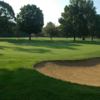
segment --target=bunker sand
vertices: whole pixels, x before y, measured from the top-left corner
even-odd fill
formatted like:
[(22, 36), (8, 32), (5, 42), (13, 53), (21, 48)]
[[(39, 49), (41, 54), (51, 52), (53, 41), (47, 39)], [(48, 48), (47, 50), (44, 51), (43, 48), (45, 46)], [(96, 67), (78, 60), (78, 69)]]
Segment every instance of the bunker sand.
[(81, 60), (73, 61), (48, 61), (42, 62), (38, 64), (35, 66), (37, 71), (38, 71), (43, 74), (51, 77), (69, 82), (76, 83), (84, 85), (95, 86), (100, 86), (100, 58), (96, 58), (94, 59)]

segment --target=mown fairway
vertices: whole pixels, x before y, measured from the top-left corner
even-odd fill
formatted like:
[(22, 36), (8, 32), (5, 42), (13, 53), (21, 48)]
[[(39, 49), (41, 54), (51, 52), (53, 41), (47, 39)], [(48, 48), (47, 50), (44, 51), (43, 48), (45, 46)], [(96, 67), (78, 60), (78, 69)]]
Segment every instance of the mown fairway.
[(100, 96), (100, 88), (83, 86), (78, 85), (64, 82), (50, 78), (39, 73), (33, 69), (33, 65), (41, 61), (48, 60), (53, 60), (80, 59), (95, 57), (100, 57), (100, 41), (98, 40), (93, 42), (89, 41), (83, 41), (83, 42), (79, 40), (75, 42), (74, 42), (70, 39), (57, 39), (57, 38), (52, 41), (51, 41), (47, 38), (37, 38), (30, 41), (27, 39), (22, 39), (22, 38), (17, 40), (13, 38), (7, 39), (0, 39), (0, 100), (99, 100)]

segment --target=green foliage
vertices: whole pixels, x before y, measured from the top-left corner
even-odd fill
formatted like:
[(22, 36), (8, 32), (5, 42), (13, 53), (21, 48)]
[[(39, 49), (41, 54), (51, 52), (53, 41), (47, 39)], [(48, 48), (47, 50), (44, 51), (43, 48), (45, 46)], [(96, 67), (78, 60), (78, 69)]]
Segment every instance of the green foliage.
[(5, 17), (0, 16), (0, 32), (5, 33), (3, 32), (8, 31), (8, 19)]
[(22, 7), (20, 12), (17, 16), (17, 22), (19, 27), (21, 31), (28, 33), (30, 36), (32, 33), (36, 34), (41, 32), (44, 22), (43, 21), (43, 15), (42, 11), (38, 8), (37, 9), (36, 5), (27, 5), (23, 7)]
[(7, 3), (2, 1), (0, 1), (0, 33), (2, 33), (11, 32), (12, 30), (12, 28), (14, 24), (15, 15), (13, 10), (11, 6)]
[(95, 33), (97, 38), (100, 38), (100, 14), (97, 14), (96, 18), (96, 22)]
[(84, 40), (86, 36), (93, 36), (94, 32), (95, 32), (96, 20), (96, 11), (92, 0), (70, 0), (70, 5), (65, 7), (64, 12), (63, 14), (62, 12), (62, 18), (59, 19), (60, 25), (61, 23), (62, 30), (64, 30), (68, 35), (68, 33), (72, 35), (70, 36), (73, 36), (75, 41), (76, 36), (78, 37), (82, 37), (83, 39)]

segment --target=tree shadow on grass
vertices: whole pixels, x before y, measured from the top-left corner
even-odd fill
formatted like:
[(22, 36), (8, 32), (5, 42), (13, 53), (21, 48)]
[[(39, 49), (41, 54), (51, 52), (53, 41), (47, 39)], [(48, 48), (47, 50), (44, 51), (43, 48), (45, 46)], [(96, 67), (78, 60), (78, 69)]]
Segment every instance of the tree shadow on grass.
[(19, 46), (28, 46), (43, 47), (57, 49), (64, 49), (77, 50), (78, 48), (76, 47), (82, 46), (84, 44), (89, 44), (100, 45), (100, 41), (99, 40), (97, 41), (86, 41), (76, 40), (75, 42), (72, 40), (66, 40), (68, 39), (64, 40), (66, 39), (62, 40), (64, 39), (60, 40), (56, 40), (50, 41), (52, 40), (38, 39), (34, 39), (30, 41), (27, 39), (17, 39), (17, 40), (12, 38), (11, 40), (11, 38), (5, 39), (2, 38), (1, 41), (5, 41), (11, 43), (12, 43)]
[(4, 41), (18, 45), (25, 46), (31, 46), (40, 47), (44, 47), (56, 49), (66, 49), (77, 50), (77, 48), (75, 47), (80, 46), (82, 45), (73, 42), (73, 41), (59, 40), (52, 40), (54, 41), (48, 40), (41, 40), (43, 39), (39, 40), (41, 39), (37, 40), (39, 39), (35, 40), (35, 39), (30, 41), (26, 39), (18, 39), (20, 40), (12, 39), (1, 39), (1, 41)]
[(1, 54), (0, 52), (0, 56), (3, 56), (2, 52)]
[(100, 93), (100, 88), (91, 87), (78, 85), (77, 84), (73, 84), (57, 80), (48, 77), (41, 74), (36, 71), (31, 69), (21, 68), (19, 69), (12, 70), (4, 69), (0, 69), (0, 100), (66, 100), (66, 97), (69, 100), (98, 100), (99, 97), (100, 99), (100, 95), (97, 94)]
[(90, 39), (90, 41), (86, 40), (84, 41), (80, 40), (76, 40), (75, 43), (88, 44), (100, 45), (100, 40), (95, 41), (91, 41)]
[(4, 47), (5, 46), (0, 46), (0, 49), (3, 49)]
[(32, 53), (47, 53), (52, 51), (48, 49), (38, 48), (29, 48), (17, 47), (4, 46), (0, 46), (1, 48), (0, 49), (4, 50), (5, 49), (11, 49), (15, 51), (21, 52)]
[(19, 51), (31, 53), (46, 53), (51, 52), (51, 50), (45, 49), (30, 49), (20, 48), (16, 48), (17, 51)]

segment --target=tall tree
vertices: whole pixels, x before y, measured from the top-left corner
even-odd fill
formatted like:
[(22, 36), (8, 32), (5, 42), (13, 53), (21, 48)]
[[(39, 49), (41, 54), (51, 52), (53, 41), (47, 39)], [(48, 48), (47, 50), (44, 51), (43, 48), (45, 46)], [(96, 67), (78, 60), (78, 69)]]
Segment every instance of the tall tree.
[(96, 17), (96, 23), (95, 32), (95, 36), (98, 38), (100, 38), (100, 14), (97, 14)]
[(15, 19), (15, 15), (12, 7), (7, 3), (3, 1), (0, 1), (0, 32), (3, 33), (8, 32), (12, 30), (12, 24), (13, 24)]
[[(78, 15), (77, 17), (78, 13), (77, 9), (78, 10), (76, 6), (68, 5), (70, 6), (66, 6), (64, 9), (64, 13), (62, 13), (62, 18), (59, 19), (59, 21), (61, 25), (62, 30), (66, 33), (66, 36), (70, 34), (70, 35), (74, 37), (74, 42), (76, 40), (76, 36), (78, 29), (77, 31), (78, 26), (77, 22), (78, 24), (78, 17), (77, 19)], [(75, 10), (75, 9), (76, 9), (77, 10)]]
[(68, 33), (68, 32), (72, 34), (73, 34), (74, 39), (75, 41), (76, 36), (81, 36), (84, 41), (85, 39), (85, 37), (90, 34), (92, 36), (94, 35), (91, 33), (94, 33), (95, 23), (95, 19), (96, 13), (94, 5), (92, 0), (70, 0), (70, 5), (65, 7), (64, 12), (63, 14), (62, 12), (62, 16), (59, 21), (61, 25), (61, 27), (62, 25), (67, 33)]
[[(95, 26), (96, 26), (96, 11), (94, 6), (94, 4), (92, 0), (83, 0), (83, 2), (80, 2), (80, 12), (82, 12), (82, 16), (83, 16), (83, 22), (82, 23), (84, 23), (84, 27), (83, 27), (83, 30), (85, 29), (86, 31), (85, 32), (83, 31), (84, 32), (82, 35), (83, 35), (83, 40), (85, 39), (85, 35), (87, 36), (88, 35), (92, 37), (92, 40), (95, 32)], [(85, 22), (85, 23), (84, 22)]]
[(32, 33), (37, 34), (40, 32), (41, 32), (44, 22), (43, 18), (43, 14), (41, 10), (35, 5), (28, 5), (30, 4), (27, 5), (23, 7), (22, 7), (20, 12), (17, 16), (17, 22), (19, 26), (20, 30), (23, 30), (21, 31), (25, 32), (29, 34), (29, 40), (31, 40), (31, 35)]

